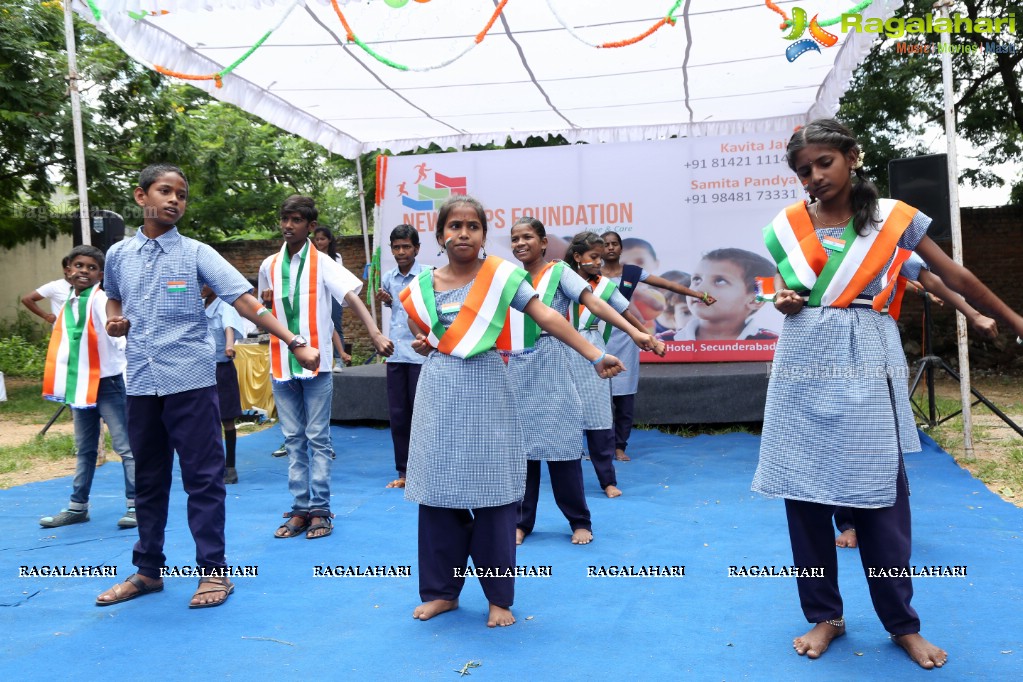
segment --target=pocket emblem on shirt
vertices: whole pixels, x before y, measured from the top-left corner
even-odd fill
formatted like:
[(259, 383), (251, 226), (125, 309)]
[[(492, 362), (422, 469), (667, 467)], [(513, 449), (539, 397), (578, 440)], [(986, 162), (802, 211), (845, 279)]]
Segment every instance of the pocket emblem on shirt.
[(169, 293), (185, 293), (187, 290), (187, 285), (186, 281), (182, 280), (168, 280), (166, 287), (166, 291)]

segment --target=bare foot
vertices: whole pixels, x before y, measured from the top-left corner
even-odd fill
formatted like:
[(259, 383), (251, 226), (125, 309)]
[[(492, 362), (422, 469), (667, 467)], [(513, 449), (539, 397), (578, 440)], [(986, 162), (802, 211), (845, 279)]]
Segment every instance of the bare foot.
[(514, 624), (516, 621), (512, 613), (509, 609), (490, 604), (487, 625), (489, 627), (505, 627)]
[(605, 493), (608, 498), (614, 498), (618, 497), (622, 495), (622, 491), (614, 485), (609, 485), (604, 489)]
[(846, 628), (844, 624), (840, 627), (823, 622), (817, 624), (806, 634), (793, 640), (793, 647), (800, 656), (806, 655), (809, 659), (817, 659), (826, 651), (832, 640), (845, 634)]
[(844, 531), (837, 537), (835, 542), (836, 546), (846, 548), (857, 548), (857, 538), (855, 529), (849, 529)]
[(588, 544), (594, 539), (591, 530), (581, 528), (574, 531), (572, 536), (571, 543), (579, 545)]
[(527, 534), (523, 529), (516, 527), (516, 545), (522, 545)]
[(615, 459), (618, 461), (631, 461), (630, 457), (620, 448), (615, 449)]
[(936, 667), (941, 667), (947, 662), (948, 656), (947, 652), (924, 639), (919, 633), (914, 633), (896, 636), (892, 636), (892, 640), (907, 652), (911, 659), (925, 669), (932, 669)]
[(385, 487), (388, 488), (405, 488), (406, 482), (405, 478), (401, 477), (394, 480), (388, 483)]
[(435, 600), (423, 603), (414, 610), (413, 614), (413, 618), (424, 621), (441, 614), (458, 608), (458, 599), (453, 600)]

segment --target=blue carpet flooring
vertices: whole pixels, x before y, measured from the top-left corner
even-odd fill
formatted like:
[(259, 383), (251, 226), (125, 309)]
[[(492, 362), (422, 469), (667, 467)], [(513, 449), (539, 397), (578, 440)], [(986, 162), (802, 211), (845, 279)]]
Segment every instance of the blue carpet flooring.
[[(383, 485), (393, 476), (389, 431), (370, 428), (332, 427), (337, 457), (333, 472), (334, 535), (320, 540), (272, 538), (282, 512), (290, 507), (285, 460), (269, 457), (282, 440), (278, 428), (238, 439), (240, 483), (228, 487), (228, 561), (233, 565), (258, 567), (258, 576), (236, 579), (237, 591), (221, 609), (188, 610), (195, 579), (167, 579), (164, 592), (112, 607), (94, 607), (95, 595), (129, 574), (134, 531), (119, 531), (115, 525), (121, 511), (120, 464), (110, 462), (97, 471), (89, 523), (52, 530), (39, 528), (37, 519), (66, 505), (71, 480), (66, 478), (0, 491), (0, 514), (8, 520), (8, 532), (0, 542), (0, 625), (4, 630), (0, 675), (4, 679), (278, 679), (453, 680), (470, 660), (472, 680), (575, 680), (596, 679), (791, 680), (948, 679), (1009, 680), (1023, 673), (1023, 510), (1001, 501), (925, 437), (925, 452), (907, 456), (914, 517), (914, 564), (967, 566), (966, 578), (917, 579), (914, 603), (923, 621), (923, 634), (951, 652), (946, 669), (929, 673), (917, 668), (887, 637), (872, 611), (856, 549), (839, 551), (849, 633), (816, 662), (796, 656), (790, 639), (806, 631), (793, 580), (782, 578), (728, 578), (728, 566), (791, 564), (782, 503), (749, 492), (759, 441), (754, 435), (734, 434), (685, 438), (649, 431), (636, 432), (629, 449), (634, 461), (617, 465), (624, 497), (608, 501), (599, 490), (589, 462), (584, 462), (596, 541), (574, 547), (544, 478), (536, 530), (519, 550), (519, 566), (551, 566), (552, 577), (517, 580), (514, 627), (487, 629), (487, 604), (476, 580), (468, 579), (459, 610), (422, 623), (410, 618), (418, 599), (416, 572), (416, 506)], [(166, 544), (169, 565), (188, 566), (194, 556), (180, 483), (176, 474)], [(118, 579), (19, 577), (20, 566), (115, 565)], [(684, 578), (587, 578), (588, 566), (685, 565)], [(412, 577), (313, 578), (315, 565), (411, 566)]]

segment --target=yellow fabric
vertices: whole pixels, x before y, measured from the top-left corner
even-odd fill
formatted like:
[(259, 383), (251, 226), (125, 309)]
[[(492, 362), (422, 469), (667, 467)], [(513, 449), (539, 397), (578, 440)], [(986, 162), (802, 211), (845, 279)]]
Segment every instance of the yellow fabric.
[(253, 344), (235, 344), (236, 356), (234, 362), (237, 371), (242, 409), (259, 408), (265, 410), (268, 416), (273, 416), (275, 409), (275, 405), (272, 391), (268, 348), (266, 344)]

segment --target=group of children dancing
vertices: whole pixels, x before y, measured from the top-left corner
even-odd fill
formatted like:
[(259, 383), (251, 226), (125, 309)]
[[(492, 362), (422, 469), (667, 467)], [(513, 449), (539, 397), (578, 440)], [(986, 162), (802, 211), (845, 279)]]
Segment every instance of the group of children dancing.
[[(714, 306), (712, 294), (619, 262), (622, 240), (616, 233), (578, 233), (561, 261), (546, 260), (547, 235), (541, 222), (525, 216), (511, 227), (511, 249), (519, 265), (486, 254), (487, 220), (483, 205), (468, 196), (452, 196), (439, 210), (435, 237), (448, 262), (434, 270), (417, 264), (419, 233), (405, 224), (390, 232), (390, 247), (398, 267), (384, 274), (378, 296), (392, 310), (390, 340), (380, 333), (358, 296), (362, 283), (310, 241), (318, 216), (309, 197), (291, 196), (280, 209), (283, 244), (259, 269), (260, 304), (247, 281), (211, 248), (177, 233), (188, 199), (188, 183), (178, 167), (159, 165), (144, 170), (134, 197), (145, 212), (145, 223), (132, 239), (116, 244), (107, 255), (84, 246), (70, 253), (71, 296), (57, 315), (43, 390), (73, 407), (80, 462), (68, 514), (86, 514), (93, 467), (97, 412), (110, 426), (125, 467), (127, 505), (140, 533), (133, 557), (137, 572), (97, 597), (98, 606), (112, 605), (159, 591), (173, 452), (179, 455), (197, 564), (205, 572), (189, 606), (220, 606), (235, 589), (224, 569), (225, 462), (221, 426), (236, 415), (218, 394), (219, 367), (233, 356), (232, 339), (211, 349), (207, 326), (238, 330), (242, 316), (269, 333), (273, 389), (289, 459), (288, 486), (293, 501), (274, 537), (319, 539), (330, 534), (332, 301), (343, 301), (367, 327), (375, 349), (387, 362), (387, 388), (397, 476), (387, 484), (418, 505), (419, 604), (412, 616), (424, 621), (457, 607), (470, 557), (489, 605), (490, 627), (513, 624), (514, 578), (488, 576), (514, 574), (516, 547), (528, 537), (536, 521), (541, 461), (547, 464), (556, 503), (568, 523), (573, 544), (584, 545), (595, 539), (583, 484), (582, 455), (585, 446), (605, 496), (619, 496), (613, 461), (626, 459), (640, 349), (664, 354), (664, 344), (628, 309), (639, 283), (660, 287), (694, 305)], [(795, 565), (825, 567), (825, 578), (797, 578), (800, 603), (813, 629), (793, 642), (796, 652), (816, 659), (845, 631), (831, 518), (838, 507), (855, 529), (864, 567), (909, 565), (910, 516), (903, 454), (920, 449), (907, 394), (905, 363), (897, 328), (888, 312), (905, 285), (899, 271), (914, 250), (945, 285), (1023, 334), (1023, 320), (968, 271), (952, 262), (925, 234), (931, 219), (903, 203), (880, 199), (861, 169), (862, 151), (850, 132), (834, 120), (817, 120), (795, 132), (786, 153), (809, 198), (783, 210), (764, 231), (777, 271), (773, 303), (786, 316), (774, 363), (771, 379), (754, 491), (784, 499)], [(944, 666), (948, 653), (921, 638), (910, 579), (867, 576), (874, 607), (893, 640), (924, 668)], [(873, 368), (838, 378), (805, 370), (837, 363)], [(234, 431), (226, 429), (229, 477), (233, 467)]]

